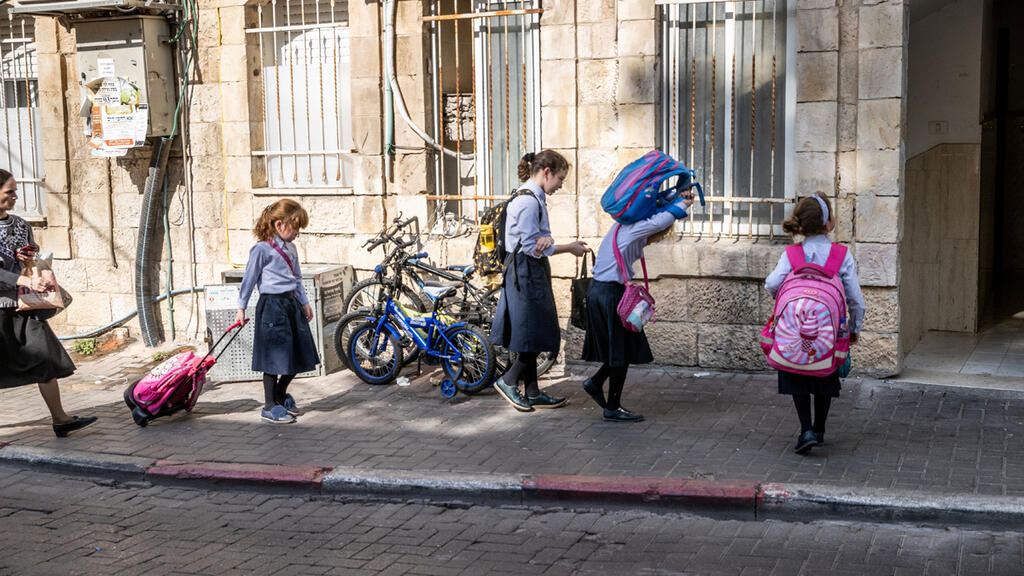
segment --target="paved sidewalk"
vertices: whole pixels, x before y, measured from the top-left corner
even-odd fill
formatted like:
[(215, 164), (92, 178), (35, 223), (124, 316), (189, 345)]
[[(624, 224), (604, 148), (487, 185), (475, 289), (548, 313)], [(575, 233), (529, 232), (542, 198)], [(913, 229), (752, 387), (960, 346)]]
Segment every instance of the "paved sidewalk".
[(55, 439), (36, 387), (0, 391), (0, 444), (0, 461), (40, 453), (53, 460), (79, 461), (91, 453), (98, 461), (115, 462), (120, 456), (167, 475), (192, 466), (238, 478), (273, 477), (274, 464), (314, 478), (332, 470), (351, 483), (429, 487), (432, 478), (456, 491), (461, 478), (465, 489), (504, 488), (514, 485), (563, 493), (603, 491), (648, 498), (690, 490), (736, 496), (729, 487), (749, 487), (757, 497), (777, 503), (793, 500), (907, 509), (966, 506), (966, 511), (1023, 510), (1024, 504), (1024, 391), (971, 389), (854, 379), (845, 381), (842, 396), (833, 403), (824, 445), (801, 457), (791, 452), (799, 428), (790, 397), (777, 394), (774, 374), (709, 373), (690, 369), (631, 369), (624, 396), (626, 406), (648, 418), (640, 424), (607, 423), (579, 385), (588, 365), (557, 366), (542, 386), (572, 399), (566, 408), (519, 414), (492, 392), (444, 400), (435, 384), (440, 372), (427, 373), (407, 386), (369, 386), (348, 372), (296, 381), (290, 389), (304, 412), (295, 425), (269, 425), (258, 420), (262, 391), (260, 382), (211, 384), (191, 414), (173, 415), (141, 428), (133, 423), (121, 397), (126, 384), (145, 369), (152, 351), (136, 345), (117, 355), (79, 365), (79, 372), (61, 386), (68, 413), (98, 415), (100, 422), (66, 439)]

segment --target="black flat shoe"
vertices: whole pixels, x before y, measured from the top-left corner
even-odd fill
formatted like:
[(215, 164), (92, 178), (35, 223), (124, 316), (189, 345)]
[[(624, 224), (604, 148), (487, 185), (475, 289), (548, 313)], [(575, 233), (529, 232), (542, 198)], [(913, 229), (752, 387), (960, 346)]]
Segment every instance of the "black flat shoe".
[(582, 388), (600, 407), (604, 408), (606, 405), (602, 386), (598, 385), (588, 378), (582, 382)]
[(811, 430), (807, 430), (800, 435), (794, 448), (794, 452), (798, 454), (803, 454), (809, 451), (814, 446), (818, 444), (818, 438), (816, 433)]
[(616, 422), (640, 422), (644, 420), (643, 415), (631, 413), (625, 411), (620, 408), (615, 410), (610, 410), (606, 408), (603, 412), (603, 418), (605, 421)]
[(511, 386), (505, 383), (503, 379), (499, 378), (493, 385), (496, 391), (517, 410), (524, 412), (529, 412), (534, 410), (527, 401), (518, 391), (517, 387), (513, 385)]
[(528, 405), (534, 408), (548, 409), (562, 407), (569, 401), (565, 398), (552, 397), (542, 392), (537, 396), (527, 396)]
[(61, 424), (53, 424), (52, 427), (54, 432), (57, 437), (67, 437), (69, 433), (87, 426), (97, 421), (97, 417), (91, 417), (81, 418), (74, 416), (72, 421)]

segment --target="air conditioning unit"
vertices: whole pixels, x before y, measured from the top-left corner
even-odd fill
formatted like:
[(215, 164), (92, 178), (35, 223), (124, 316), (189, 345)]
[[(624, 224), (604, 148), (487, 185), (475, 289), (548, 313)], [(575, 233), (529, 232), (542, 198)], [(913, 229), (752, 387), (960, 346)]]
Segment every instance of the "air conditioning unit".
[(37, 14), (41, 15), (78, 14), (86, 15), (106, 11), (115, 11), (122, 12), (134, 10), (143, 10), (152, 12), (171, 11), (177, 11), (183, 9), (180, 0), (172, 0), (159, 2), (140, 0), (65, 0), (61, 1), (45, 0), (14, 0), (10, 5), (10, 13), (15, 14)]

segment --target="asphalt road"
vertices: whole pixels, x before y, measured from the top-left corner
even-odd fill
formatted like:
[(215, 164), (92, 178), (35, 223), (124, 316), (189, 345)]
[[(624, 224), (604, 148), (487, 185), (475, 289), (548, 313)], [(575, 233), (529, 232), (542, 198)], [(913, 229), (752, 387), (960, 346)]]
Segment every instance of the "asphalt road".
[(915, 574), (1014, 575), (1024, 573), (1024, 527), (1015, 532), (837, 521), (796, 522), (719, 520), (679, 514), (658, 514), (647, 511), (609, 511), (471, 506), (441, 506), (410, 502), (343, 501), (324, 497), (239, 490), (211, 490), (73, 477), (10, 466), (0, 468), (0, 575), (45, 575), (346, 574), (684, 574), (775, 575)]

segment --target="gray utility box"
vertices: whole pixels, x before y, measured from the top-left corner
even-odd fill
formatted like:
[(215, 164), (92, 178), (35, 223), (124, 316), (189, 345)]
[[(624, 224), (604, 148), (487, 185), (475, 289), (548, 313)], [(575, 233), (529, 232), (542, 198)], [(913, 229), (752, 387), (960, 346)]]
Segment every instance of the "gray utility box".
[[(309, 377), (326, 375), (341, 369), (343, 365), (333, 346), (334, 331), (343, 313), (344, 300), (355, 282), (354, 269), (348, 265), (324, 264), (303, 264), (303, 284), (314, 314), (310, 327), (321, 363), (316, 370), (297, 375), (297, 377)], [(208, 373), (209, 380), (224, 382), (262, 380), (262, 373), (251, 371), (255, 311), (259, 293), (254, 289), (245, 316), (251, 320)], [(214, 341), (234, 322), (243, 270), (232, 270), (222, 274), (224, 284), (205, 286), (206, 324)]]
[(116, 76), (125, 77), (138, 88), (140, 103), (149, 104), (149, 136), (168, 136), (172, 128), (175, 105), (175, 79), (172, 59), (173, 53), (169, 44), (170, 34), (168, 21), (165, 17), (149, 16), (121, 17), (75, 21), (73, 25), (76, 33), (79, 77), (83, 98), (88, 98), (88, 90), (84, 85), (98, 77), (100, 73), (98, 61), (102, 59), (113, 59)]

